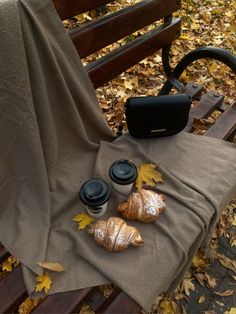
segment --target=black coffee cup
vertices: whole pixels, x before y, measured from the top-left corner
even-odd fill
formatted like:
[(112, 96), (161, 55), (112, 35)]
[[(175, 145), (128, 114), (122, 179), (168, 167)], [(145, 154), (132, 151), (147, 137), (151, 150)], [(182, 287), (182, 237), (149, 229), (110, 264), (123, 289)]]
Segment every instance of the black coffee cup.
[(93, 217), (100, 217), (106, 212), (107, 204), (111, 194), (110, 190), (106, 182), (100, 179), (92, 179), (87, 181), (82, 185), (80, 189), (79, 196), (81, 201), (86, 207), (89, 214)]
[(123, 194), (128, 195), (130, 192), (132, 188), (133, 183), (136, 179), (138, 174), (136, 166), (131, 162), (130, 161), (125, 159), (120, 159), (122, 160), (118, 160), (112, 164), (109, 170), (109, 175), (112, 181), (112, 184), (115, 189), (119, 192)]

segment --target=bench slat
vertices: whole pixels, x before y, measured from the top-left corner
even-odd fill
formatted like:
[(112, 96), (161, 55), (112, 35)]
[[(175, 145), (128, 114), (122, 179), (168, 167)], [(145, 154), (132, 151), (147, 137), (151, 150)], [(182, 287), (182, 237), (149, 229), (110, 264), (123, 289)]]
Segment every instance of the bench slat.
[(118, 288), (116, 288), (105, 302), (99, 308), (96, 313), (99, 314), (112, 314), (110, 313), (135, 314), (142, 313), (142, 308), (133, 300), (126, 294)]
[(64, 313), (62, 314), (70, 313), (74, 313), (80, 310), (80, 308), (86, 296), (91, 292), (93, 288), (85, 288), (87, 289), (82, 289), (78, 290), (59, 293), (47, 296), (31, 313), (35, 313), (34, 314), (38, 313), (42, 314), (43, 313)]
[(92, 310), (96, 312), (98, 309), (103, 303), (106, 299), (102, 292), (96, 287), (95, 287), (90, 294), (86, 297), (85, 302), (85, 303), (89, 305)]
[(27, 293), (23, 278), (21, 267), (22, 266), (17, 266), (15, 269), (0, 281), (0, 313), (7, 313), (15, 311), (18, 306), (22, 303), (27, 296)]
[(81, 1), (77, 0), (53, 0), (55, 8), (58, 14), (62, 20), (69, 18), (92, 9), (103, 5), (112, 2), (112, 0), (85, 0)]
[(143, 59), (152, 54), (160, 49), (165, 45), (167, 45), (177, 38), (179, 33), (180, 27), (180, 19), (173, 19), (170, 24), (165, 24), (157, 28), (141, 37), (137, 38), (131, 42), (113, 51), (104, 57), (97, 60), (86, 66), (87, 70), (95, 88), (97, 88), (105, 83), (109, 81), (128, 68), (134, 65)]
[(225, 139), (235, 130), (236, 126), (236, 102), (233, 103), (233, 104), (229, 106), (229, 108), (225, 110), (222, 114), (215, 122), (205, 133), (204, 135), (212, 137), (221, 139)]
[(131, 7), (125, 8), (116, 12), (100, 18), (84, 26), (76, 28), (70, 32), (70, 36), (81, 57), (82, 58), (97, 51), (102, 48), (107, 46), (128, 35), (166, 16), (179, 9), (179, 6), (176, 1), (170, 0), (161, 1), (153, 0), (145, 0)]
[(2, 244), (1, 242), (0, 245), (0, 264), (2, 263), (11, 255), (5, 248)]
[(191, 131), (194, 117), (196, 119), (198, 119), (207, 118), (215, 109), (215, 108), (221, 104), (222, 104), (224, 97), (219, 95), (219, 97), (217, 94), (217, 98), (215, 93), (209, 92), (209, 93), (202, 95), (201, 99), (200, 100), (195, 107), (190, 110), (188, 123), (184, 130), (187, 131)]

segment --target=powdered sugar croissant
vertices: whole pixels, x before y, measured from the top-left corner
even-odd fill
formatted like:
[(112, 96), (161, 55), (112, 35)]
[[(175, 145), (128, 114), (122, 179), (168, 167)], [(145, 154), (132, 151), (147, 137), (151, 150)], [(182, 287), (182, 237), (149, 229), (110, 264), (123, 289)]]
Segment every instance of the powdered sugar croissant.
[(120, 218), (116, 217), (112, 217), (107, 220), (99, 220), (92, 224), (88, 232), (93, 235), (97, 243), (102, 246), (108, 251), (113, 252), (119, 252), (124, 250), (130, 245), (137, 247), (142, 246), (144, 243), (138, 230), (138, 229), (132, 226), (128, 226), (124, 220)]
[(127, 202), (123, 202), (118, 205), (118, 211), (125, 217), (130, 220), (136, 219), (142, 222), (146, 223), (151, 222), (155, 220), (159, 217), (159, 214), (165, 210), (166, 206), (165, 202), (163, 201), (165, 197), (161, 194), (159, 194), (151, 190), (141, 189), (140, 190), (129, 195)]

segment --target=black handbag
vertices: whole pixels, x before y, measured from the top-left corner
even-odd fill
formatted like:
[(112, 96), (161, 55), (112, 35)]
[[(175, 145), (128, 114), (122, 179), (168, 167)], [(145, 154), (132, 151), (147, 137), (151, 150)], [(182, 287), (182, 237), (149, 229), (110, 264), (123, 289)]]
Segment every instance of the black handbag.
[(143, 138), (174, 135), (181, 131), (187, 125), (191, 103), (191, 97), (185, 94), (177, 94), (175, 95), (158, 96), (136, 97), (130, 97), (125, 104), (125, 111), (127, 126), (130, 134), (134, 137), (139, 138)]

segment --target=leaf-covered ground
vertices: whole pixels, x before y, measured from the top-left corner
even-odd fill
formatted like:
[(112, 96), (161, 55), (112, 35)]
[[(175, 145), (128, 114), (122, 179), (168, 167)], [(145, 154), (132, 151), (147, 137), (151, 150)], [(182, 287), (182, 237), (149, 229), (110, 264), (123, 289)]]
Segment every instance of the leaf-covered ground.
[[(161, 295), (153, 305), (151, 313), (168, 314), (176, 314), (181, 313), (196, 314), (200, 313), (209, 314), (223, 313), (228, 314), (236, 314), (236, 298), (235, 294), (236, 286), (236, 200), (235, 198), (225, 210), (215, 231), (207, 252), (199, 251), (192, 261), (192, 266), (186, 274), (184, 279), (172, 296)], [(171, 61), (172, 67), (188, 52), (195, 48), (207, 45), (225, 48), (236, 54), (236, 0), (182, 0), (181, 16), (182, 20), (182, 36), (174, 43), (171, 53)], [(97, 94), (101, 107), (110, 126), (115, 133), (121, 121), (125, 127), (124, 111), (124, 103), (128, 97), (136, 95), (157, 95), (165, 79), (161, 63), (161, 54), (159, 52), (144, 60), (121, 75), (108, 84), (98, 89)], [(235, 76), (229, 69), (218, 62), (202, 60), (197, 62), (183, 73), (182, 82), (193, 81), (204, 86), (206, 90), (211, 90), (225, 94), (225, 103), (230, 103), (236, 99)], [(94, 12), (88, 12), (64, 23), (68, 29), (95, 18)], [(0, 279), (20, 263), (14, 257), (10, 257), (4, 264), (0, 265)], [(40, 300), (27, 299), (19, 309), (19, 313), (26, 314), (35, 307)], [(123, 7), (127, 2), (132, 3), (136, 0), (120, 0), (107, 6), (109, 11), (113, 11), (118, 7)], [(109, 295), (113, 288), (110, 284), (100, 288), (105, 296)], [(81, 314), (89, 314), (93, 313), (85, 303), (81, 310)], [(92, 59), (115, 47), (110, 46), (89, 58)], [(130, 40), (135, 34), (125, 39)], [(90, 60), (84, 60), (85, 63)]]

